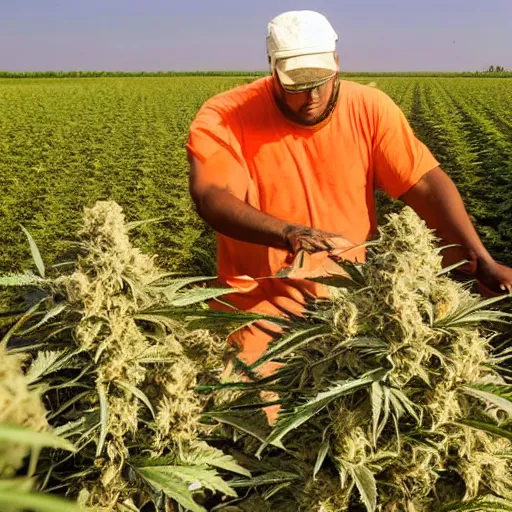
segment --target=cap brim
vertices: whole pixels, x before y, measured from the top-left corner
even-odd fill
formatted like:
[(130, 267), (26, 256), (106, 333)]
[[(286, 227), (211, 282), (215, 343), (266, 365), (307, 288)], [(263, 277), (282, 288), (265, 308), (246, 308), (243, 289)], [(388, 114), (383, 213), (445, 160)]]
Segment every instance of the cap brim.
[(281, 59), (276, 62), (275, 68), (282, 86), (287, 90), (296, 91), (304, 90), (320, 86), (328, 81), (336, 75), (337, 71), (337, 66), (333, 52), (325, 53), (311, 54)]

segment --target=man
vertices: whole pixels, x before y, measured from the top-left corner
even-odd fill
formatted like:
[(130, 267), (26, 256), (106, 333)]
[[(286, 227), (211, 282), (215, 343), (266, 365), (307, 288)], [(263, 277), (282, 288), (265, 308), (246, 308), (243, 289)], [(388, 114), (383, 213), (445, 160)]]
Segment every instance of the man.
[[(328, 271), (329, 254), (333, 252), (352, 259), (361, 258), (361, 252), (346, 248), (366, 241), (376, 230), (374, 192), (377, 187), (410, 205), (447, 244), (460, 244), (459, 248), (446, 250), (446, 264), (466, 259), (479, 282), (491, 293), (512, 289), (512, 269), (498, 264), (484, 247), (471, 223), (456, 187), (423, 143), (416, 138), (403, 114), (388, 96), (379, 90), (339, 79), (338, 59), (335, 50), (337, 35), (325, 17), (311, 10), (282, 13), (271, 21), (268, 28), (267, 47), (271, 75), (213, 97), (201, 108), (191, 126), (187, 148), (190, 165), (190, 192), (199, 214), (218, 234), (218, 272), (220, 281), (239, 289), (228, 298), (238, 308), (247, 311), (276, 314), (300, 314), (304, 309), (305, 297), (319, 297), (326, 290), (306, 279), (276, 279), (270, 277), (291, 264), (297, 252), (310, 254), (305, 275), (318, 275)], [(240, 358), (250, 364), (263, 352), (272, 336), (267, 326), (247, 328), (235, 341), (241, 346)], [(267, 366), (263, 373), (272, 371), (272, 366)]]

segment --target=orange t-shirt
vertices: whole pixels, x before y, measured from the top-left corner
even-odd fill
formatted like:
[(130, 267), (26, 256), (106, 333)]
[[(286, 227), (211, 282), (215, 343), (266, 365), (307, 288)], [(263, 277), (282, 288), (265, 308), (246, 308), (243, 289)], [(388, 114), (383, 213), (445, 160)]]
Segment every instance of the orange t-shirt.
[[(342, 80), (336, 107), (330, 117), (317, 126), (307, 127), (293, 123), (281, 113), (274, 100), (271, 77), (265, 77), (215, 96), (207, 101), (199, 111), (190, 128), (187, 151), (201, 161), (212, 179), (221, 186), (226, 186), (226, 175), (248, 177), (250, 184), (246, 202), (264, 212), (291, 223), (304, 225), (330, 232), (340, 233), (352, 242), (361, 243), (377, 230), (374, 193), (377, 186), (396, 198), (402, 195), (426, 173), (439, 165), (425, 145), (417, 139), (402, 112), (388, 96), (378, 89)], [(217, 262), (220, 281), (245, 291), (229, 296), (229, 300), (240, 309), (261, 313), (300, 312), (306, 294), (317, 295), (321, 293), (319, 286), (309, 281), (297, 279), (265, 279), (292, 263), (288, 251), (243, 242), (218, 234)]]

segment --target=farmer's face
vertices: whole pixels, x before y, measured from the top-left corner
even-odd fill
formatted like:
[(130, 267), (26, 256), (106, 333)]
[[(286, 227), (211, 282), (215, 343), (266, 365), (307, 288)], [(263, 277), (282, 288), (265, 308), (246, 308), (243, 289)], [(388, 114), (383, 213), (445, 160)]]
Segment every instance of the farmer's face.
[(335, 77), (326, 83), (316, 88), (300, 92), (295, 92), (291, 93), (287, 91), (279, 84), (281, 98), (292, 112), (297, 116), (297, 118), (308, 124), (312, 124), (316, 119), (320, 119), (328, 106), (332, 95), (335, 81)]
[[(314, 124), (316, 120), (320, 119), (329, 105), (336, 81), (337, 75), (327, 82), (319, 87), (299, 92), (290, 92), (283, 88), (279, 80), (277, 73), (274, 72), (274, 82), (277, 95), (281, 100), (297, 118), (301, 122), (308, 124)], [(338, 64), (338, 58), (336, 54), (336, 61)]]

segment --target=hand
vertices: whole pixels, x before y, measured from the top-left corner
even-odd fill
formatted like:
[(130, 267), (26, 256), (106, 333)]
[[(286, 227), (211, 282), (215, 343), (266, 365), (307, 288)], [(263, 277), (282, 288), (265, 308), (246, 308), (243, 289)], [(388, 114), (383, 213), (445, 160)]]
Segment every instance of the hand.
[(489, 295), (497, 295), (501, 293), (512, 293), (512, 268), (500, 264), (494, 260), (477, 260), (476, 277), (480, 284), (484, 286), (482, 291)]
[(293, 254), (297, 254), (301, 249), (309, 253), (313, 253), (323, 251), (331, 251), (335, 249), (340, 249), (352, 247), (355, 245), (339, 234), (326, 232), (305, 226), (295, 225), (288, 225), (284, 231), (285, 242)]

